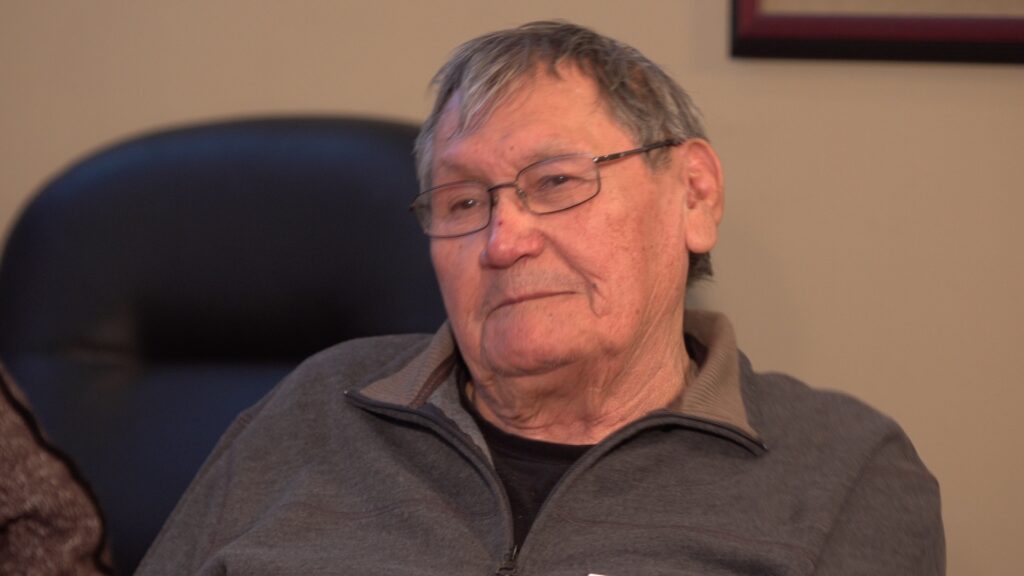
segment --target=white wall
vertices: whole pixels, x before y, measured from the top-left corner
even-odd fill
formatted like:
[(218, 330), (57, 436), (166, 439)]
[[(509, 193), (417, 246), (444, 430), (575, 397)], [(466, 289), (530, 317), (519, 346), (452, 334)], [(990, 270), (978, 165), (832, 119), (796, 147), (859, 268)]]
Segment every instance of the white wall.
[(668, 69), (700, 103), (727, 170), (728, 208), (720, 248), (716, 251), (717, 281), (697, 294), (699, 302), (728, 311), (737, 326), (741, 344), (759, 368), (789, 371), (818, 386), (848, 390), (901, 420), (942, 485), (951, 574), (1016, 574), (1017, 519), (1024, 517), (1021, 426), (1016, 414), (1022, 401), (1020, 347), (1024, 342), (1023, 228), (1024, 67), (1003, 65), (734, 60), (728, 56), (728, 3), (690, 0), (472, 2), (459, 0), (348, 2), (322, 0), (293, 3), (271, 1), (5, 2), (0, 13), (0, 229), (5, 231), (35, 188), (82, 154), (123, 137), (170, 124), (239, 115), (304, 112), (354, 113), (420, 120), (429, 108), (427, 81), (455, 44), (479, 33), (539, 18), (566, 17), (632, 43)]

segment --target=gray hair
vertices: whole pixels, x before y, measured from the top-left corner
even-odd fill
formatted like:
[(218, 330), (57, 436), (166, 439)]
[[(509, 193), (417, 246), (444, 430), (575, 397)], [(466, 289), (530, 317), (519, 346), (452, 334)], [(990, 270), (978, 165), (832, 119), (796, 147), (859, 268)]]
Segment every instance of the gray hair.
[[(434, 76), (432, 84), (437, 90), (437, 96), (431, 113), (422, 126), (414, 148), (421, 189), (431, 188), (435, 131), (448, 103), (457, 92), (460, 96), (455, 134), (470, 132), (480, 127), (494, 109), (542, 66), (556, 78), (558, 64), (572, 64), (595, 81), (605, 104), (613, 118), (635, 138), (637, 146), (672, 138), (707, 138), (698, 109), (684, 90), (659, 67), (634, 48), (586, 28), (562, 21), (539, 21), (481, 36), (462, 44)], [(690, 253), (688, 285), (712, 274), (709, 254)], [(652, 169), (663, 156), (652, 154), (646, 158)]]

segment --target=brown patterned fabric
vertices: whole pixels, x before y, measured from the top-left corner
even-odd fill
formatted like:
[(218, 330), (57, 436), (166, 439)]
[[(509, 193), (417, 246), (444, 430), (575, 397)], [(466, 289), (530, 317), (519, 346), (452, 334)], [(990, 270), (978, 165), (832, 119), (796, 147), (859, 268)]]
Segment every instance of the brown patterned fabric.
[(69, 460), (48, 443), (30, 411), (23, 395), (0, 363), (0, 473), (0, 573), (6, 576), (25, 575), (81, 575), (110, 574), (109, 557), (105, 552), (103, 525), (96, 503)]

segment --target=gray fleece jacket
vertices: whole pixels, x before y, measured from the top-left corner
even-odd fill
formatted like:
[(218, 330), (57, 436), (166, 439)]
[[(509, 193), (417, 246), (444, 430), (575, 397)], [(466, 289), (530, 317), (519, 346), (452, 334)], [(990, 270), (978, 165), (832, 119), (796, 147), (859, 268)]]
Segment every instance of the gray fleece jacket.
[(460, 405), (455, 379), (456, 351), (447, 325), (434, 336), (391, 336), (345, 342), (310, 359), (230, 427), (171, 516), (137, 572), (151, 574), (519, 575), (612, 576), (641, 575), (944, 575), (944, 540), (937, 483), (924, 467), (904, 433), (893, 421), (845, 395), (815, 391), (788, 376), (756, 373), (737, 350), (731, 326), (721, 315), (689, 312), (686, 329), (708, 348), (698, 375), (676, 404), (627, 425), (587, 452), (565, 475), (545, 502), (521, 550), (512, 549), (512, 519), (505, 493), (477, 426)]

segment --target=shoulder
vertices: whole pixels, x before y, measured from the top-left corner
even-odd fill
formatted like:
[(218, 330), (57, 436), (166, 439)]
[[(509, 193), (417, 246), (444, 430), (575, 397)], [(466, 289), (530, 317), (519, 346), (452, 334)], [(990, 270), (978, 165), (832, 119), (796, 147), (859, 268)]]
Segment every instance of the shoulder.
[(329, 470), (335, 480), (342, 474), (359, 472), (350, 460), (353, 449), (369, 436), (366, 421), (359, 419), (344, 394), (349, 389), (401, 369), (429, 342), (430, 335), (400, 335), (356, 339), (335, 345), (305, 360), (255, 405), (238, 416), (219, 441), (170, 518), (140, 568), (139, 573), (155, 573), (173, 565), (176, 572), (196, 572), (231, 541), (248, 532), (285, 501), (297, 501), (308, 495), (310, 481), (315, 490), (325, 489), (320, 471)]
[(944, 541), (939, 484), (926, 467), (903, 429), (891, 418), (848, 394), (815, 389), (785, 374), (754, 372), (745, 356), (741, 360), (744, 399), (753, 425), (762, 435), (769, 447), (768, 458), (780, 484), (791, 483), (823, 514), (820, 524), (828, 533), (827, 543), (818, 561), (821, 574), (844, 573), (852, 565), (872, 566), (863, 573), (884, 574), (943, 574)]
[(427, 334), (405, 334), (359, 338), (337, 344), (306, 359), (273, 388), (264, 398), (239, 416), (224, 437), (228, 438), (239, 434), (257, 420), (301, 417), (307, 419), (317, 415), (325, 417), (340, 410), (348, 403), (340, 402), (346, 391), (360, 387), (398, 371), (413, 359), (429, 343), (431, 336)]
[(815, 388), (789, 375), (771, 372), (765, 373), (755, 372), (749, 360), (741, 355), (740, 363), (743, 396), (753, 426), (761, 432), (770, 445), (790, 445), (795, 443), (807, 448), (819, 443), (838, 444), (843, 446), (870, 445), (892, 435), (903, 436), (903, 432), (893, 419), (851, 395), (842, 392)]
[(302, 362), (282, 383), (283, 387), (305, 386), (325, 383), (333, 387), (340, 386), (346, 390), (386, 376), (399, 370), (425, 348), (430, 340), (431, 334), (403, 334), (360, 338), (343, 342), (319, 352)]
[(814, 474), (820, 481), (839, 480), (852, 487), (865, 473), (880, 473), (892, 480), (898, 478), (905, 492), (916, 491), (930, 494), (937, 507), (938, 483), (922, 461), (908, 436), (895, 420), (847, 393), (816, 389), (786, 374), (754, 372), (746, 357), (741, 357), (741, 367), (744, 399), (752, 426), (759, 432), (776, 458), (798, 473)]

